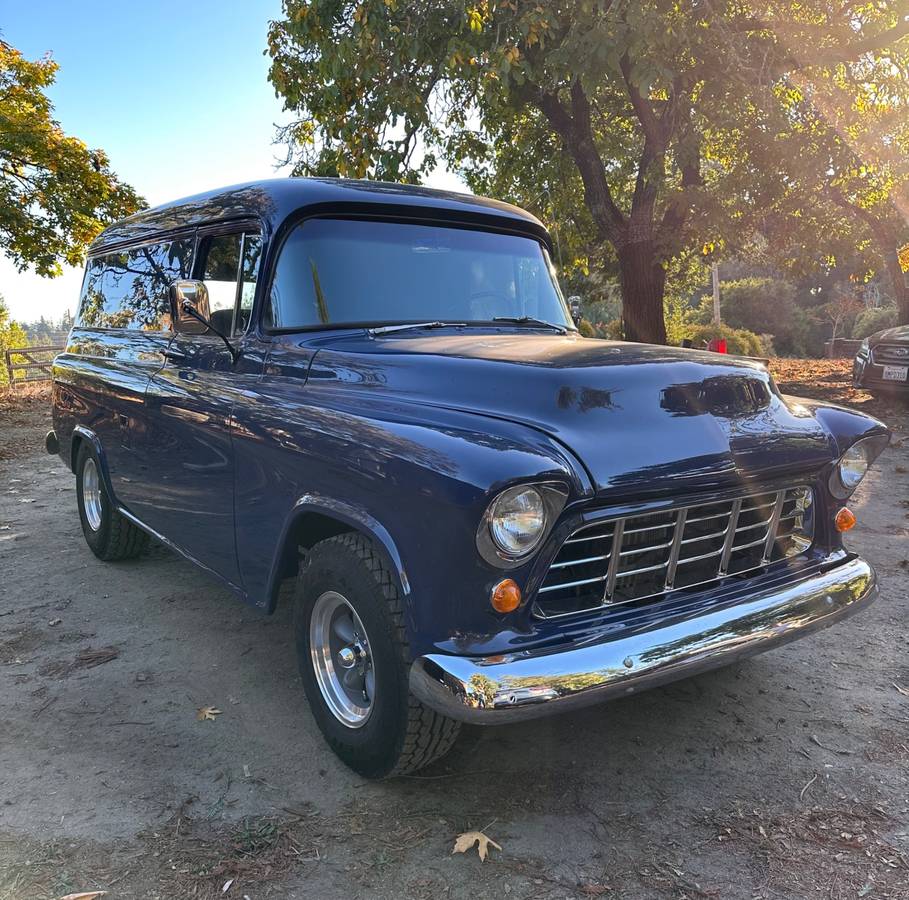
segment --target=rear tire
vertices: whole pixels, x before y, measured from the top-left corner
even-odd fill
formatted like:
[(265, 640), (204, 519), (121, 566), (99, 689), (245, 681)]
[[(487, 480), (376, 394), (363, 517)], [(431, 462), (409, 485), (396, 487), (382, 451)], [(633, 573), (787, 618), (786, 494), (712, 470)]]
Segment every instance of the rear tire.
[(313, 714), (327, 742), (344, 763), (365, 777), (374, 779), (412, 773), (447, 754), (456, 740), (461, 725), (435, 712), (410, 695), (408, 680), (410, 657), (401, 602), (395, 582), (372, 543), (360, 534), (348, 533), (329, 538), (313, 547), (297, 580), (294, 611), (294, 623), (299, 669)]
[(91, 446), (84, 442), (80, 446), (76, 461), (77, 499), (80, 518), (85, 539), (93, 553), (100, 559), (106, 562), (138, 557), (148, 545), (148, 535), (118, 512), (112, 503), (106, 487), (100, 462)]

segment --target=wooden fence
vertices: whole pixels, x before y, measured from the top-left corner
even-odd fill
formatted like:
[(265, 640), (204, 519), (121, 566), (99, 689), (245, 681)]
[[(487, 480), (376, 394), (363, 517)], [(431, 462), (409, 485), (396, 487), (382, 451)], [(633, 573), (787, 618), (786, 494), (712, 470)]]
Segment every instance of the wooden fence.
[(52, 376), (52, 367), (54, 358), (65, 349), (63, 344), (12, 348), (5, 349), (5, 361), (9, 387), (35, 382), (50, 380)]

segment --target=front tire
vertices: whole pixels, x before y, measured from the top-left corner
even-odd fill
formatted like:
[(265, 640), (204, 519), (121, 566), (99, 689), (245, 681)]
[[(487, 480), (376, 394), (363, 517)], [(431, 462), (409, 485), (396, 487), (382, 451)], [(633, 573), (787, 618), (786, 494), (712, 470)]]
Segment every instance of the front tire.
[(368, 778), (382, 778), (411, 773), (444, 756), (454, 743), (461, 725), (427, 708), (410, 694), (408, 681), (410, 658), (401, 602), (394, 580), (371, 542), (359, 534), (349, 533), (330, 538), (312, 548), (298, 577), (294, 610), (294, 624), (299, 667), (305, 691), (318, 726), (332, 749), (351, 769)]
[(90, 445), (83, 442), (79, 449), (76, 461), (77, 499), (80, 518), (85, 539), (93, 553), (100, 559), (106, 562), (138, 557), (148, 545), (148, 535), (119, 513), (112, 503), (105, 484), (100, 462)]

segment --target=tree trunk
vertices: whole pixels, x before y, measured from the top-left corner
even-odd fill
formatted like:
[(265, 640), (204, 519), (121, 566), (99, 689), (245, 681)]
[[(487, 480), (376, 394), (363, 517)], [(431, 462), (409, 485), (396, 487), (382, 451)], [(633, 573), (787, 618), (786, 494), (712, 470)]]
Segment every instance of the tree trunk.
[(665, 271), (657, 257), (652, 241), (627, 242), (617, 249), (623, 303), (622, 308), (625, 340), (665, 345), (667, 339), (665, 327), (663, 302), (665, 283)]
[(901, 269), (896, 242), (894, 240), (890, 245), (879, 248), (883, 254), (886, 267), (891, 280), (898, 309), (898, 325), (909, 325), (909, 287), (906, 280), (907, 276)]

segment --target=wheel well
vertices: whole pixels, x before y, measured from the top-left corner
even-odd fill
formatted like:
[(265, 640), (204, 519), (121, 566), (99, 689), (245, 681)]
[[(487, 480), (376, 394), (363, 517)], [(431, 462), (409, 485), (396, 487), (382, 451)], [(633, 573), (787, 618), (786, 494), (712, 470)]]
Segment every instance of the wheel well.
[(301, 557), (300, 548), (307, 550), (321, 541), (339, 534), (357, 531), (350, 524), (323, 514), (311, 512), (303, 515), (294, 521), (286, 536), (279, 567), (278, 580), (294, 577), (297, 573)]
[(78, 455), (82, 442), (86, 439), (81, 435), (77, 433), (72, 436), (70, 447), (70, 467), (75, 475)]

